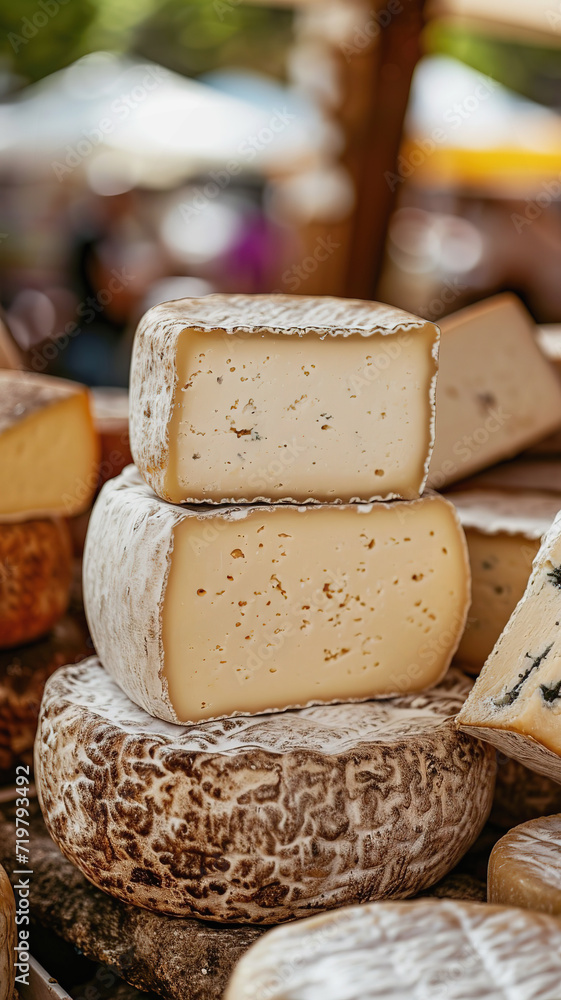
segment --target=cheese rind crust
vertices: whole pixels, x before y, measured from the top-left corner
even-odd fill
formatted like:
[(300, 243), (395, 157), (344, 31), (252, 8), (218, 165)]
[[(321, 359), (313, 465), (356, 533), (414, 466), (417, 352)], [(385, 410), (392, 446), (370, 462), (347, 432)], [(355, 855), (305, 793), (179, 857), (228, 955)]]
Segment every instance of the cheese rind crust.
[(126, 902), (167, 913), (225, 922), (274, 923), (359, 900), (406, 897), (436, 882), (455, 865), (479, 834), (492, 803), (495, 755), (484, 744), (456, 732), (453, 719), (471, 683), (455, 670), (432, 692), (388, 701), (325, 707), (180, 727), (157, 721), (132, 704), (94, 659), (57, 671), (46, 685), (35, 751), (35, 772), (40, 802), (48, 829), (60, 849), (95, 885)]
[(497, 764), (497, 773), (493, 806), (490, 821), (497, 826), (509, 829), (517, 825), (545, 816), (561, 812), (561, 784), (546, 776), (530, 770), (515, 759), (499, 757)]
[[(276, 295), (214, 295), (165, 303), (148, 310), (137, 328), (131, 365), (130, 428), (132, 455), (144, 478), (161, 498), (175, 502), (233, 503), (262, 501), (333, 502), (416, 497), (424, 489), (434, 436), (434, 404), (439, 336), (438, 327), (406, 312), (378, 303), (323, 297)], [(361, 341), (358, 351), (349, 343), (332, 364), (326, 356), (341, 338)], [(285, 344), (274, 345), (275, 338), (289, 337), (294, 346), (294, 362), (276, 357), (279, 349), (284, 356)], [(205, 352), (205, 342), (211, 352), (213, 339), (224, 346), (224, 358), (216, 354), (217, 374)], [(309, 337), (305, 358), (298, 356), (300, 338)], [(399, 438), (403, 438), (401, 460), (391, 459)], [(328, 341), (321, 350), (311, 344), (319, 338)], [(281, 379), (275, 383), (274, 364), (280, 364)], [(415, 346), (415, 359), (407, 364), (407, 352)], [(254, 354), (246, 350), (250, 338), (256, 341)], [(235, 367), (247, 369), (247, 376), (240, 376)], [(399, 424), (392, 437), (392, 421)], [(194, 393), (198, 404), (188, 403)]]
[(457, 723), (463, 730), (488, 741), (529, 768), (561, 782), (561, 643), (559, 639), (561, 618), (561, 514), (558, 514), (542, 541), (525, 593), (497, 642), (458, 717)]
[(488, 898), (491, 903), (520, 907), (561, 916), (561, 815), (541, 817), (513, 828), (497, 842), (491, 853), (488, 871)]
[[(240, 714), (252, 714), (322, 703), (383, 697), (423, 689), (439, 681), (448, 667), (464, 627), (469, 597), (469, 572), (465, 540), (452, 505), (437, 495), (387, 504), (298, 507), (278, 505), (215, 508), (173, 506), (158, 499), (132, 467), (105, 485), (95, 504), (88, 530), (84, 558), (84, 598), (91, 635), (103, 664), (133, 701), (158, 718), (182, 724)], [(401, 645), (395, 643), (395, 629), (401, 629)]]
[(14, 961), (17, 954), (15, 950), (16, 940), (16, 912), (14, 896), (10, 882), (4, 869), (0, 865), (0, 1000), (12, 1000), (13, 996), (15, 977)]
[(407, 903), (381, 903), (354, 907), (271, 930), (257, 941), (238, 963), (225, 994), (225, 1000), (320, 1000), (411, 1000), (415, 997), (454, 1000), (544, 1000), (557, 998), (561, 979), (561, 926), (558, 920), (543, 914), (499, 906), (448, 900), (418, 900)]
[(72, 548), (70, 534), (66, 522), (60, 519), (46, 519), (0, 525), (0, 649), (28, 643), (45, 634), (65, 612), (69, 601), (72, 572)]

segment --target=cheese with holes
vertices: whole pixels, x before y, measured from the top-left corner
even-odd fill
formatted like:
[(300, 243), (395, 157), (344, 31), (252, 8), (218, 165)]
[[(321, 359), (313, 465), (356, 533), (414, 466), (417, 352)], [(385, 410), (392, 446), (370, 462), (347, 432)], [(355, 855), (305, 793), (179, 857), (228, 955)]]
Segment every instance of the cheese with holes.
[(46, 680), (57, 669), (63, 665), (80, 661), (92, 653), (93, 647), (82, 615), (75, 612), (65, 615), (46, 638), (9, 651), (0, 651), (0, 780), (13, 780), (13, 769), (17, 763), (33, 764), (33, 747), (41, 701)]
[(488, 898), (489, 902), (541, 911), (561, 917), (561, 814), (538, 818), (513, 828), (497, 842), (490, 856), (488, 872)]
[(450, 671), (440, 685), (426, 693), (377, 702), (328, 706), (179, 727), (153, 719), (126, 697), (95, 658), (57, 671), (46, 684), (35, 750), (35, 777), (45, 822), (58, 847), (95, 885), (129, 903), (172, 914), (222, 921), (272, 923), (360, 900), (409, 896), (436, 882), (455, 865), (476, 838), (490, 810), (494, 780), (494, 754), (486, 744), (457, 732), (453, 719), (472, 683), (460, 671)]
[(542, 535), (547, 531), (561, 506), (561, 499), (547, 494), (531, 493), (504, 494), (499, 491), (474, 490), (449, 495), (455, 506), (466, 535), (470, 562), (472, 583), (472, 602), (465, 631), (457, 651), (457, 659), (469, 673), (479, 673), (525, 590), (529, 579), (533, 560), (538, 552)]
[(17, 955), (15, 950), (16, 944), (16, 912), (14, 896), (10, 882), (4, 869), (0, 865), (0, 1000), (12, 1000), (14, 991), (15, 973), (14, 963)]
[(511, 908), (451, 900), (419, 900), (407, 903), (378, 903), (354, 907), (273, 929), (259, 939), (239, 961), (226, 991), (225, 1000), (327, 1000), (556, 1000), (561, 994), (561, 923), (553, 917)]
[(153, 715), (174, 722), (194, 722), (205, 719), (419, 691), (437, 682), (446, 671), (463, 630), (469, 598), (469, 570), (464, 537), (453, 506), (436, 494), (411, 501), (357, 505), (209, 507), (180, 507), (161, 501), (131, 467), (105, 485), (98, 498), (90, 520), (84, 555), (84, 600), (92, 638), (103, 664), (132, 699)]
[(561, 784), (546, 776), (532, 771), (518, 761), (498, 755), (495, 791), (491, 820), (494, 825), (509, 828), (543, 816), (561, 812)]
[(442, 335), (438, 374), (436, 434), (428, 481), (431, 487), (438, 489), (517, 453), (561, 426), (561, 384), (554, 371), (537, 346), (533, 321), (515, 295), (503, 294), (459, 311), (441, 321)]
[(64, 613), (68, 605), (72, 575), (72, 547), (68, 525), (61, 519), (43, 519), (17, 523), (0, 523), (0, 649), (27, 643), (45, 634)]
[(130, 433), (132, 454), (141, 474), (160, 497), (175, 502), (235, 502), (241, 500), (349, 501), (418, 496), (424, 487), (433, 438), (434, 399), (439, 331), (433, 324), (400, 310), (378, 303), (333, 298), (278, 295), (212, 295), (165, 303), (152, 308), (143, 318), (136, 333), (131, 369)]
[(559, 514), (544, 537), (525, 592), (487, 661), (458, 719), (461, 728), (491, 742), (507, 755), (515, 758), (532, 769), (561, 781), (561, 514)]
[(98, 438), (93, 426), (87, 390), (83, 386), (61, 379), (18, 371), (0, 370), (0, 467), (2, 471), (2, 485), (0, 491), (0, 521), (21, 520), (52, 515), (71, 516), (85, 509), (91, 502), (98, 480)]

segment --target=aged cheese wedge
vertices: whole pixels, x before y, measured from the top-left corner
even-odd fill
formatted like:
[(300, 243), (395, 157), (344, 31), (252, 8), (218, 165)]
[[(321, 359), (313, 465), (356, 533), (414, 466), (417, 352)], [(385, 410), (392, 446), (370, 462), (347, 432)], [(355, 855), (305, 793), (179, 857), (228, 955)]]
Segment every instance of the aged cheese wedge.
[(71, 516), (85, 509), (91, 501), (98, 481), (98, 439), (93, 426), (87, 391), (84, 387), (68, 381), (25, 372), (0, 370), (0, 467), (2, 471), (2, 483), (0, 491), (0, 521), (21, 520), (52, 515)]
[(127, 902), (168, 913), (221, 921), (273, 923), (358, 900), (411, 895), (434, 883), (450, 870), (475, 840), (491, 807), (495, 766), (492, 748), (457, 731), (453, 719), (471, 684), (467, 677), (454, 669), (430, 692), (385, 701), (311, 708), (283, 713), (182, 727), (156, 721), (134, 705), (94, 659), (58, 670), (46, 684), (35, 751), (35, 776), (45, 821), (55, 842), (95, 885)]
[(408, 1000), (556, 1000), (560, 995), (561, 971), (561, 924), (555, 918), (512, 908), (452, 900), (421, 900), (405, 903), (378, 903), (352, 907), (273, 929), (261, 937), (240, 960), (229, 983), (224, 1000)]
[(497, 761), (497, 770), (494, 801), (490, 821), (497, 826), (509, 828), (543, 816), (561, 812), (561, 784), (546, 776), (532, 771), (519, 762), (499, 754)]
[(428, 481), (431, 487), (438, 489), (519, 452), (561, 426), (561, 383), (552, 367), (537, 346), (533, 321), (519, 300), (511, 294), (503, 294), (459, 311), (441, 322), (442, 336), (438, 375), (436, 435)]
[(14, 896), (10, 882), (4, 869), (0, 865), (0, 1000), (12, 1000), (14, 992), (15, 972), (14, 962), (16, 957), (16, 912)]
[(533, 770), (561, 782), (561, 513), (545, 535), (535, 562), (526, 591), (488, 659), (465, 705), (459, 715), (458, 722), (463, 729), (491, 742), (508, 756), (514, 757)]
[(43, 519), (17, 523), (0, 523), (0, 649), (30, 642), (47, 632), (64, 613), (68, 605), (72, 575), (72, 547), (69, 529), (63, 519)]
[(92, 638), (103, 664), (135, 702), (153, 715), (174, 722), (184, 722), (416, 691), (437, 683), (447, 669), (463, 630), (469, 596), (469, 570), (464, 537), (452, 505), (436, 494), (413, 501), (358, 505), (209, 507), (179, 507), (160, 501), (132, 467), (105, 485), (94, 506), (84, 552), (84, 599)]
[(263, 500), (342, 501), (417, 497), (424, 487), (433, 437), (435, 384), (439, 330), (433, 324), (397, 309), (377, 303), (322, 297), (275, 295), (212, 295), (165, 303), (152, 308), (143, 318), (136, 333), (131, 370), (130, 430), (132, 454), (142, 475), (160, 497), (175, 502), (226, 502)]
[(46, 638), (16, 649), (0, 652), (0, 773), (0, 780), (10, 778), (9, 773), (18, 762), (33, 765), (33, 747), (41, 701), (46, 680), (56, 669), (66, 664), (80, 661), (92, 653), (92, 644), (82, 615), (75, 613), (65, 615)]
[(488, 898), (491, 903), (515, 906), (561, 916), (561, 814), (539, 818), (515, 827), (497, 842), (491, 853), (488, 872)]
[(561, 506), (561, 497), (529, 492), (508, 494), (498, 491), (473, 490), (450, 495), (466, 534), (472, 578), (472, 602), (465, 631), (456, 654), (457, 659), (468, 672), (479, 673), (527, 586), (533, 560), (539, 549), (541, 537), (549, 528)]

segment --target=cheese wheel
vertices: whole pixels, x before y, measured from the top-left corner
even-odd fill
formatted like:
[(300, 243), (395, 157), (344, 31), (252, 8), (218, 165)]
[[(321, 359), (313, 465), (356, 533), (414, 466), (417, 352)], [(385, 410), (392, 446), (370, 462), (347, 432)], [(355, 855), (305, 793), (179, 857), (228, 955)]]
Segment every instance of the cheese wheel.
[(401, 498), (413, 498), (423, 492), (433, 440), (435, 389), (439, 334), (437, 326), (402, 310), (376, 302), (312, 296), (220, 294), (161, 303), (144, 314), (136, 333), (131, 364), (130, 405), (131, 450), (141, 474), (160, 497), (169, 501), (223, 503), (288, 500), (325, 502)]
[(0, 772), (9, 772), (18, 761), (31, 765), (33, 757), (32, 753), (41, 701), (46, 680), (59, 667), (70, 662), (77, 662), (92, 652), (92, 645), (83, 617), (77, 614), (68, 614), (57, 623), (49, 636), (42, 640), (13, 650), (0, 652)]
[(72, 545), (68, 525), (61, 519), (46, 519), (0, 525), (0, 648), (6, 648), (30, 642), (45, 634), (64, 613), (68, 605), (72, 571)]
[(224, 1000), (408, 1000), (556, 1000), (561, 994), (561, 922), (551, 917), (512, 908), (448, 900), (421, 900), (405, 903), (380, 903), (354, 907), (271, 930), (258, 940), (241, 959), (229, 983)]
[(97, 886), (126, 902), (167, 913), (218, 921), (274, 923), (359, 900), (410, 896), (443, 878), (476, 839), (490, 809), (494, 780), (494, 754), (485, 744), (457, 733), (453, 719), (471, 684), (464, 674), (452, 670), (440, 685), (427, 693), (378, 702), (316, 708), (181, 727), (155, 720), (131, 703), (94, 658), (56, 671), (45, 687), (35, 751), (35, 778), (46, 826), (63, 853)]
[(14, 894), (8, 877), (4, 869), (0, 865), (0, 1000), (12, 1000), (15, 978), (15, 971), (14, 962), (16, 939), (16, 915)]
[(543, 816), (561, 812), (561, 784), (549, 777), (532, 771), (516, 760), (498, 754), (496, 783), (491, 822), (497, 826), (509, 828)]
[(546, 912), (561, 917), (561, 815), (557, 814), (533, 820), (513, 828), (498, 841), (491, 852), (488, 871), (488, 898), (490, 902)]
[(155, 716), (172, 722), (187, 723), (242, 714), (256, 714), (321, 703), (367, 699), (422, 690), (438, 682), (447, 670), (462, 632), (469, 601), (469, 570), (464, 536), (452, 505), (435, 493), (412, 501), (355, 505), (209, 507), (172, 505), (158, 499), (132, 466), (103, 486), (90, 519), (84, 557), (84, 600), (92, 637), (100, 660), (133, 701)]

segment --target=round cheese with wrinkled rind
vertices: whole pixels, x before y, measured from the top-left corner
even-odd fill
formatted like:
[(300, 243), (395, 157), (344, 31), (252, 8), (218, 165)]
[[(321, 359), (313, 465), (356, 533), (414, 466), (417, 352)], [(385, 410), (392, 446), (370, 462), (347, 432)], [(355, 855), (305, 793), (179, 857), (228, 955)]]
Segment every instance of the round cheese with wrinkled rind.
[(11, 885), (4, 869), (0, 865), (0, 1000), (12, 1000), (14, 985), (14, 962), (16, 939), (16, 923), (15, 900)]
[(403, 903), (377, 903), (349, 908), (271, 930), (255, 943), (237, 965), (225, 995), (225, 1000), (556, 1000), (561, 994), (561, 922), (548, 916), (516, 909), (454, 900), (422, 900)]
[(537, 910), (561, 917), (561, 814), (542, 817), (520, 825), (512, 829), (496, 843), (490, 856), (488, 872), (488, 897), (491, 902)]
[(455, 670), (430, 692), (385, 701), (317, 707), (264, 716), (242, 717), (182, 727), (157, 720), (136, 708), (94, 658), (57, 671), (46, 684), (35, 751), (36, 785), (48, 830), (64, 854), (97, 886), (124, 901), (162, 912), (217, 921), (274, 923), (357, 901), (409, 896), (435, 883), (455, 865), (479, 834), (491, 806), (495, 767), (491, 748), (456, 731), (453, 718), (466, 696), (471, 681)]

